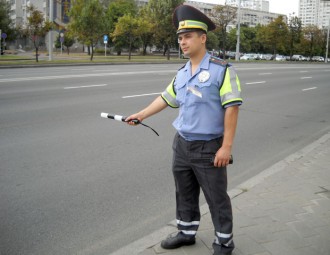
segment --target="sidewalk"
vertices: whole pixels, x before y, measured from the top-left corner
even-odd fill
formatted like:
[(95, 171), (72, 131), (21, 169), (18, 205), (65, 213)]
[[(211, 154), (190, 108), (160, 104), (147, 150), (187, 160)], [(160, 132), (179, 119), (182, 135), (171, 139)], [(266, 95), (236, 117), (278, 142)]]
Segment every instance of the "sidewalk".
[[(234, 239), (236, 247), (232, 255), (330, 255), (330, 132), (312, 144), (271, 167), (255, 177), (240, 185), (236, 189), (229, 191), (231, 197), (234, 217)], [(176, 232), (175, 220), (162, 229), (127, 246), (111, 254), (114, 255), (154, 255), (158, 254), (169, 255), (213, 255), (212, 244), (214, 237), (214, 232), (208, 208), (205, 204), (201, 209), (202, 215), (201, 224), (196, 239), (196, 245), (183, 247), (175, 250), (165, 250), (160, 247), (160, 243), (168, 234)]]

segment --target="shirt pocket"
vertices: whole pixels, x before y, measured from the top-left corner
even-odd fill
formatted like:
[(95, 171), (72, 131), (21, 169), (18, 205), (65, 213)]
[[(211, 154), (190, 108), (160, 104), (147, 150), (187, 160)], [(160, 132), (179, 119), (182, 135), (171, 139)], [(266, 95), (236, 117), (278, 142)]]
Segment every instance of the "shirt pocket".
[(188, 93), (191, 93), (191, 96), (193, 103), (204, 103), (209, 101), (210, 97), (212, 94), (212, 90), (214, 89), (212, 83), (208, 82), (210, 83), (199, 83), (195, 85), (187, 87)]

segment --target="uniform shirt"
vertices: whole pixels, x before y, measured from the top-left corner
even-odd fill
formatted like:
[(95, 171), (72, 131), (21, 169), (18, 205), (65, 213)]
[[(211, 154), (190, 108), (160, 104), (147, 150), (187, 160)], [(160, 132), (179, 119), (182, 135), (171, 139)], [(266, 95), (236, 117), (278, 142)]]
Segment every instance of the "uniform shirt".
[(223, 63), (218, 59), (211, 58), (210, 54), (206, 53), (197, 70), (192, 76), (191, 71), (191, 63), (189, 60), (184, 67), (180, 69), (172, 82), (162, 94), (162, 98), (172, 107), (179, 107), (179, 115), (172, 124), (178, 132), (184, 139), (189, 141), (202, 140), (206, 141), (223, 136), (224, 128), (224, 114), (226, 106), (239, 105), (243, 102), (240, 96), (240, 85), (235, 71), (228, 65)]

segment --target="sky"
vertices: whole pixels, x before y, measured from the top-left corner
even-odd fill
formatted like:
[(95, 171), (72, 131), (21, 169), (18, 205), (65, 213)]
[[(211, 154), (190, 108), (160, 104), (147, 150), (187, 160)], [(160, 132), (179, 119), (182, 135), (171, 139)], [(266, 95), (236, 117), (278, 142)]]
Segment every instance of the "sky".
[[(278, 13), (288, 15), (291, 13), (295, 12), (295, 15), (298, 16), (299, 0), (269, 0), (270, 6), (270, 12)], [(195, 1), (204, 2), (208, 3), (219, 4), (224, 4), (225, 0), (192, 0)]]

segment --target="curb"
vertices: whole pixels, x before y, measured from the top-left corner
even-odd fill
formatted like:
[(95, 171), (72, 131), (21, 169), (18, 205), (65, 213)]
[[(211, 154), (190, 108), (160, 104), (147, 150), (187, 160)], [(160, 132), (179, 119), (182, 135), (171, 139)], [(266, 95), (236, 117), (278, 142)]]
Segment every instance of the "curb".
[[(267, 178), (283, 170), (287, 166), (291, 163), (298, 159), (302, 158), (315, 149), (324, 143), (330, 140), (330, 131), (314, 142), (308, 145), (295, 153), (290, 155), (284, 159), (276, 163), (255, 176), (244, 182), (228, 192), (231, 199), (237, 197), (243, 193), (248, 191), (255, 186), (263, 182)], [(176, 220), (174, 220), (170, 222), (169, 221), (168, 225), (128, 245), (110, 254), (111, 255), (126, 255), (128, 254), (135, 255), (155, 245), (161, 240), (170, 234), (176, 231)], [(209, 212), (208, 206), (209, 205), (205, 204), (200, 207), (201, 217)]]

